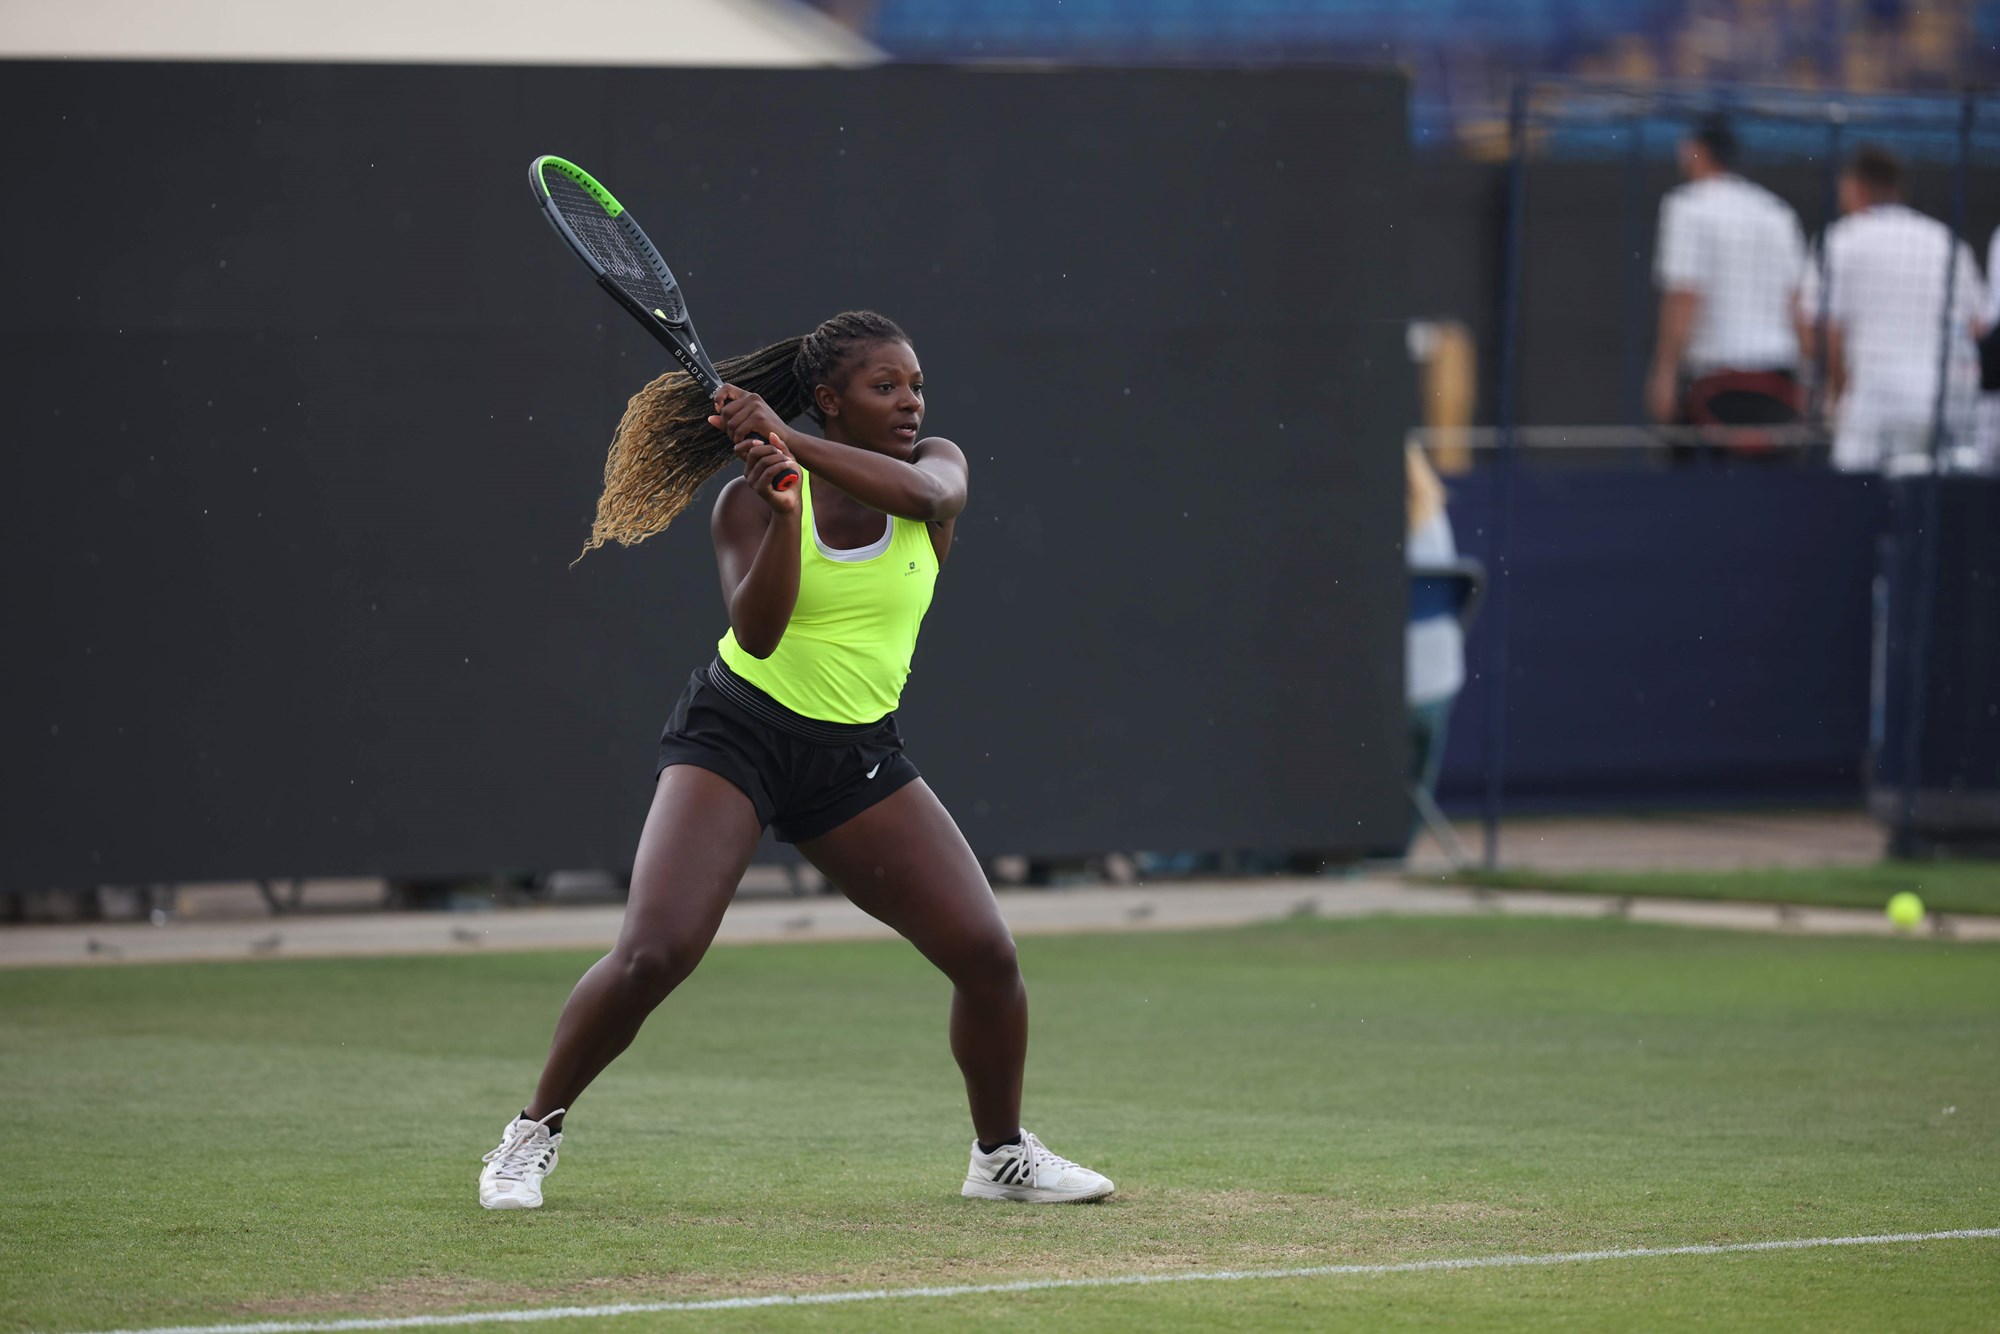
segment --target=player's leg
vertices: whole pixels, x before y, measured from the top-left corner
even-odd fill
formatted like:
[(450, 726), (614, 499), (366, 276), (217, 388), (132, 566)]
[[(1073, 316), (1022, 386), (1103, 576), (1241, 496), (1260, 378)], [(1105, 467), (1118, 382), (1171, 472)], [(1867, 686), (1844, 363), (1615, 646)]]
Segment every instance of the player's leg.
[(953, 983), (950, 1023), (951, 1048), (963, 1075), (978, 1140), (965, 1194), (1040, 1201), (1095, 1199), (1111, 1193), (1111, 1181), (1052, 1154), (1021, 1129), (1019, 1116), (1028, 1031), (1027, 999), (1012, 940), (981, 867), (949, 814), (925, 782), (916, 780), (827, 833), (800, 843), (800, 851), (857, 905), (910, 940)]
[(674, 765), (661, 773), (636, 854), (628, 904), (616, 945), (578, 983), (561, 1013), (547, 1063), (527, 1111), (536, 1118), (570, 1105), (599, 1072), (631, 1043), (646, 1016), (692, 972), (709, 947), (753, 853), (762, 829), (753, 805), (737, 786), (715, 773), (690, 765)]
[(927, 785), (918, 779), (828, 833), (802, 843), (798, 847), (854, 903), (910, 940), (954, 985), (950, 1030), (952, 1051), (964, 1075), (976, 1132), (989, 1143), (1011, 1138), (1017, 1133), (1028, 1028), (1027, 1000), (1012, 941), (981, 867), (953, 821)]
[(535, 1207), (541, 1202), (540, 1179), (554, 1168), (561, 1127), (560, 1116), (607, 1065), (629, 1045), (652, 1010), (691, 973), (708, 948), (756, 846), (762, 826), (753, 804), (734, 783), (708, 770), (681, 763), (662, 771), (636, 854), (628, 904), (616, 945), (578, 982), (560, 1014), (550, 1052), (532, 1100), (507, 1131), (481, 1178), (481, 1200), (489, 1208)]

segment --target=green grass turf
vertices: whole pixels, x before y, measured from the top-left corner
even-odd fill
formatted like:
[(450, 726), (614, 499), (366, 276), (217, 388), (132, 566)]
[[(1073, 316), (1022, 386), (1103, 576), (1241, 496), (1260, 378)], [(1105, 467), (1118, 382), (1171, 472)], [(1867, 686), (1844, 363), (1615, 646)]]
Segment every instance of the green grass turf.
[(1906, 890), (1919, 894), (1930, 912), (1962, 914), (2000, 914), (2000, 861), (1939, 861), (1799, 868), (1550, 872), (1520, 869), (1468, 869), (1449, 877), (1458, 883), (1503, 888), (1527, 888), (1558, 892), (1728, 900), (1883, 909), (1892, 895)]
[[(1968, 944), (1698, 932), (1617, 922), (1499, 919), (1290, 923), (1228, 932), (1031, 939), (1022, 944), (1036, 1014), (1027, 1119), (1056, 1149), (1114, 1175), (1121, 1193), (1101, 1206), (1034, 1209), (958, 1199), (968, 1128), (943, 1033), (947, 988), (900, 942), (719, 948), (578, 1108), (546, 1209), (489, 1215), (473, 1199), (478, 1159), (527, 1092), (562, 997), (587, 958), (574, 954), (118, 967), (0, 973), (0, 1108), (12, 1148), (0, 1218), (0, 1329), (55, 1331), (1184, 1270), (1345, 1263), (2000, 1226), (2000, 950)], [(591, 1328), (913, 1328), (998, 1319), (1046, 1329), (1456, 1324), (1471, 1328), (1755, 1325), (1869, 1329), (1991, 1327), (2000, 1241), (1967, 1240), (1872, 1248), (1448, 1273), (1209, 1284), (625, 1318)]]

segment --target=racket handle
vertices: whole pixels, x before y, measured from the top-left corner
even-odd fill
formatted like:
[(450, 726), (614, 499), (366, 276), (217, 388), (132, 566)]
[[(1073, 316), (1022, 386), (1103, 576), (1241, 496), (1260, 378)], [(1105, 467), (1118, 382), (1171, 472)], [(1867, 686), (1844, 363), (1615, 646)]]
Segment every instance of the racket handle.
[[(773, 489), (779, 492), (790, 491), (799, 485), (801, 478), (799, 470), (795, 466), (787, 468), (781, 472), (773, 483)], [(761, 443), (769, 443), (766, 437), (759, 435), (749, 437)]]

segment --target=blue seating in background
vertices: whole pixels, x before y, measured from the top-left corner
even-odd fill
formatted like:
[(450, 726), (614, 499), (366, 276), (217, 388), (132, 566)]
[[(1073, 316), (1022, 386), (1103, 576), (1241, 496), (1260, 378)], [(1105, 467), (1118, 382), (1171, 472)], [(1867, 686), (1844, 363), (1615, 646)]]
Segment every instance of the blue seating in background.
[[(1678, 77), (1728, 84), (1790, 84), (1802, 75), (1819, 87), (1840, 87), (1850, 73), (1846, 56), (1884, 35), (1869, 25), (1844, 21), (1842, 5), (1717, 8), (1700, 0), (878, 0), (863, 26), (866, 34), (896, 58), (930, 62), (1019, 59), (1085, 63), (1176, 64), (1396, 63), (1412, 72), (1412, 136), (1419, 145), (1455, 143), (1461, 134), (1489, 135), (1521, 75), (1567, 75), (1643, 82)], [(1907, 65), (1886, 84), (1934, 92), (2000, 81), (2000, 3), (1969, 5), (1968, 11), (1927, 65)], [(1549, 147), (1560, 156), (1599, 157), (1626, 151), (1631, 139), (1624, 123), (1569, 127)], [(1918, 161), (1950, 154), (1950, 126), (1904, 130), (1895, 145)], [(1778, 143), (1784, 127), (1766, 126), (1767, 148), (1789, 158), (1813, 153), (1824, 127), (1800, 126), (1791, 143)], [(1647, 146), (1664, 155), (1682, 127), (1665, 121), (1647, 128)], [(1718, 20), (1745, 40), (1717, 45), (1712, 39)], [(1902, 22), (1920, 18), (1912, 5)]]
[(1298, 0), (1005, 0), (882, 0), (875, 10), (869, 34), (893, 53), (907, 58), (946, 59), (972, 56), (1062, 59), (1085, 53), (1099, 59), (1225, 59), (1247, 55), (1302, 60), (1377, 58), (1419, 47), (1460, 46), (1526, 52), (1604, 40), (1632, 31), (1657, 31), (1678, 7), (1667, 0), (1348, 0), (1343, 4)]

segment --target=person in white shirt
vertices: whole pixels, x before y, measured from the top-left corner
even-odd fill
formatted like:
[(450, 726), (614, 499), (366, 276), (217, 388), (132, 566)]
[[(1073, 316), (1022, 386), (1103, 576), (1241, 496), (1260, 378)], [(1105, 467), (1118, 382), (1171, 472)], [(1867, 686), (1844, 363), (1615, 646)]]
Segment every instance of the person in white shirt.
[(1990, 331), (2000, 320), (2000, 227), (1996, 227), (1989, 240), (1987, 263), (1985, 272), (1988, 284), (1987, 303), (1983, 317), (1983, 325)]
[(1798, 421), (1802, 402), (1796, 374), (1800, 358), (1795, 299), (1805, 268), (1806, 249), (1797, 214), (1777, 196), (1737, 174), (1738, 143), (1726, 119), (1711, 116), (1679, 144), (1679, 163), (1687, 182), (1668, 192), (1661, 204), (1654, 273), (1661, 296), (1656, 346), (1647, 388), (1648, 411), (1662, 423), (1734, 426), (1773, 426)]
[[(1975, 456), (1974, 466), (1983, 471), (2000, 471), (2000, 392), (1982, 392), (1977, 409)], [(1982, 317), (1986, 338), (1991, 338), (1996, 325), (2000, 325), (2000, 226), (1996, 228), (1990, 238), (1985, 272), (1987, 283), (1987, 301)]]
[[(1466, 678), (1464, 634), (1455, 608), (1417, 605), (1414, 599), (1406, 634), (1406, 698), (1411, 745), (1410, 782), (1428, 800), (1434, 793), (1442, 761), (1450, 714)], [(1458, 559), (1443, 485), (1417, 446), (1406, 446), (1406, 563), (1414, 573), (1451, 567)], [(1405, 855), (1421, 827), (1421, 818), (1412, 818), (1405, 844)]]
[[(1869, 146), (1859, 149), (1844, 169), (1838, 186), (1843, 217), (1826, 230), (1822, 265), (1810, 272), (1800, 301), (1805, 320), (1824, 326), (1828, 394), (1838, 404), (1833, 466), (1844, 471), (1902, 471), (1927, 467), (1934, 427), (1943, 427), (1938, 454), (1954, 467), (1975, 447), (1973, 425), (1978, 388), (1977, 340), (1987, 310), (1984, 287), (1971, 249), (1942, 223), (1904, 205), (1902, 164), (1884, 148)], [(1945, 376), (1940, 421), (1940, 368)]]

